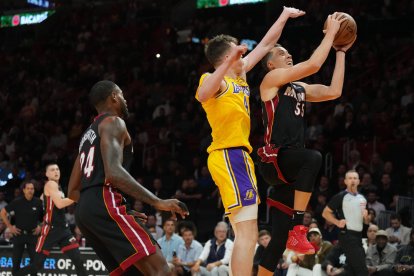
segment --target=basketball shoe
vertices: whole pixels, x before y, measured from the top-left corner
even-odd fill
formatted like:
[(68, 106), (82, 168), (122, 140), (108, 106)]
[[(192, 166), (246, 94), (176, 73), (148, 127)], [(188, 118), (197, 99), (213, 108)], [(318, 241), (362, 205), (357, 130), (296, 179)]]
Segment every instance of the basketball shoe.
[(308, 255), (315, 254), (315, 250), (311, 243), (309, 242), (307, 238), (307, 234), (308, 228), (302, 225), (297, 225), (292, 228), (294, 229), (289, 231), (288, 238), (286, 245), (286, 249), (296, 252), (298, 254), (304, 254)]

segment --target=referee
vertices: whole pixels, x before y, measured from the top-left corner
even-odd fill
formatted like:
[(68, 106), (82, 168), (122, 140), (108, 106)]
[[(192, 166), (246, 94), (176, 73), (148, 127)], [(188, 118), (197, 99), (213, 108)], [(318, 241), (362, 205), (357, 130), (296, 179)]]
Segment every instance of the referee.
[[(12, 243), (13, 243), (12, 255), (13, 263), (13, 267), (12, 271), (13, 275), (20, 269), (20, 265), (25, 246), (26, 246), (30, 257), (31, 264), (34, 261), (36, 241), (41, 229), (39, 225), (42, 221), (43, 213), (43, 208), (41, 200), (35, 197), (34, 196), (35, 189), (34, 188), (34, 183), (28, 182), (23, 185), (23, 192), (24, 196), (16, 199), (2, 209), (0, 215), (2, 219), (13, 235)], [(15, 225), (11, 224), (6, 214), (9, 214), (14, 217)]]
[(347, 188), (333, 197), (323, 211), (322, 216), (328, 221), (340, 228), (339, 240), (339, 244), (342, 248), (346, 257), (348, 267), (351, 271), (351, 275), (364, 276), (369, 275), (365, 261), (365, 252), (362, 243), (362, 232), (364, 227), (364, 223), (368, 224), (369, 222), (368, 213), (366, 209), (367, 200), (360, 194), (359, 194), (357, 189), (360, 182), (358, 173), (354, 170), (349, 170), (345, 175), (345, 183)]

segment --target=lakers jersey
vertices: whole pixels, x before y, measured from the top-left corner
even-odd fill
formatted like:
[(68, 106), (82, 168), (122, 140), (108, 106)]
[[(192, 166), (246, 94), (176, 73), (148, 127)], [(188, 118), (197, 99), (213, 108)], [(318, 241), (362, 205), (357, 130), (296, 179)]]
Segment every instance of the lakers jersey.
[[(251, 154), (252, 148), (249, 142), (250, 126), (250, 107), (249, 102), (250, 92), (248, 84), (244, 79), (240, 78), (235, 79), (225, 76), (224, 79), (226, 83), (226, 89), (213, 97), (202, 103), (202, 106), (206, 113), (208, 121), (212, 129), (212, 142), (206, 151), (209, 153), (215, 150), (220, 149), (239, 147), (245, 147)], [(200, 87), (208, 73), (204, 73), (200, 78), (199, 87)], [(198, 89), (195, 96), (198, 100)]]

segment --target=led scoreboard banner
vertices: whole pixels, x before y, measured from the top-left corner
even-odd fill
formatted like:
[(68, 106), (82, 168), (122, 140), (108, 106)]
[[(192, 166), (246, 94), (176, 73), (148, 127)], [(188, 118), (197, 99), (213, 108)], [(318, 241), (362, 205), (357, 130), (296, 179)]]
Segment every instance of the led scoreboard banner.
[[(76, 276), (76, 271), (72, 262), (66, 255), (62, 254), (60, 250), (52, 250), (51, 253), (45, 261), (42, 270), (37, 273), (37, 276)], [(88, 276), (105, 276), (109, 275), (108, 271), (92, 249), (88, 248), (80, 248), (81, 257)], [(0, 276), (12, 276), (12, 250), (11, 246), (0, 246)], [(22, 260), (22, 266), (29, 265), (30, 260), (25, 250)]]
[(1, 15), (0, 18), (0, 28), (9, 27), (14, 27), (28, 25), (41, 23), (42, 22), (55, 13), (55, 11), (53, 10), (47, 10), (45, 11), (20, 13), (8, 15)]
[(224, 7), (234, 5), (247, 4), (251, 4), (267, 2), (270, 0), (197, 0), (197, 8), (207, 8), (220, 7)]

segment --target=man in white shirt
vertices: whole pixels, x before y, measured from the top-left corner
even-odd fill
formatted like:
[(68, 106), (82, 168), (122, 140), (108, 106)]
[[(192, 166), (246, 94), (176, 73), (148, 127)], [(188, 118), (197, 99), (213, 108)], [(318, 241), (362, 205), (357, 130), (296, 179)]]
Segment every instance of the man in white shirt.
[[(194, 266), (191, 269), (191, 270), (195, 276), (227, 276), (229, 272), (229, 267), (228, 265), (230, 260), (233, 247), (233, 242), (227, 238), (228, 227), (227, 223), (223, 222), (219, 222), (215, 228), (214, 235), (215, 237), (206, 242), (202, 252)], [(201, 264), (205, 264), (202, 267)]]

